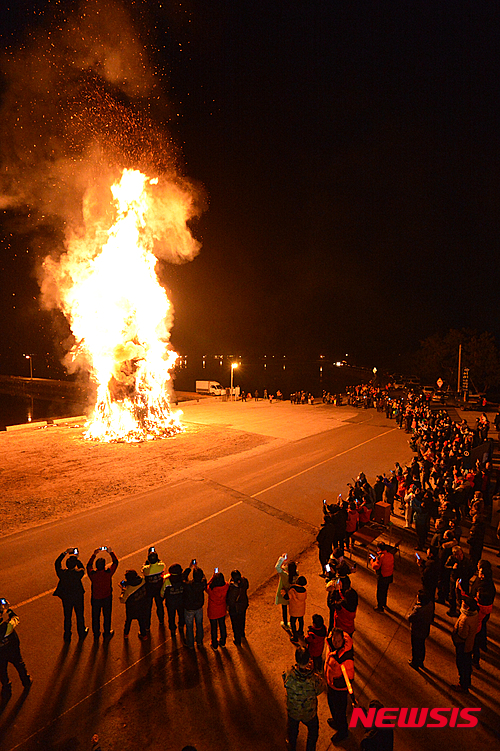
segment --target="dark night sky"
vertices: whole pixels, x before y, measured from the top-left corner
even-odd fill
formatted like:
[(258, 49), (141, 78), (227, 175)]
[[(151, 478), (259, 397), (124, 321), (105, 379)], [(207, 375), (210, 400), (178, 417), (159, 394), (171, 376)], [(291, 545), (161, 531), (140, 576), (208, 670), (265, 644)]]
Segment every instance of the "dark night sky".
[[(348, 352), (361, 364), (393, 365), (395, 354), (415, 348), (421, 338), (451, 328), (470, 327), (500, 335), (497, 303), (499, 264), (499, 8), (496, 3), (478, 0), (451, 3), (434, 0), (378, 2), (247, 0), (194, 0), (178, 2), (126, 2), (160, 80), (162, 96), (147, 104), (151, 117), (169, 128), (182, 149), (185, 175), (204, 186), (209, 206), (193, 230), (204, 246), (196, 260), (181, 266), (164, 265), (161, 270), (177, 311), (171, 341), (180, 352), (270, 353), (318, 357), (320, 353), (339, 358)], [(31, 273), (36, 260), (24, 234), (18, 232), (23, 216), (6, 211), (2, 215), (0, 372), (22, 373), (25, 367), (18, 353), (51, 351), (53, 335), (49, 314), (39, 312), (36, 282)], [(40, 18), (31, 11), (51, 5), (12, 0), (3, 15), (3, 47), (19, 44), (22, 28)]]

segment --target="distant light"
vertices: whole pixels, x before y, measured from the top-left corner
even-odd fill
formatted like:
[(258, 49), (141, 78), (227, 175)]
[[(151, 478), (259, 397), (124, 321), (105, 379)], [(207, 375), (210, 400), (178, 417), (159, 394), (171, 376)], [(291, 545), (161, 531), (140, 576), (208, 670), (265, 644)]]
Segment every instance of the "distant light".
[(237, 362), (232, 362), (231, 365), (231, 369), (239, 368), (238, 367), (239, 363)]
[(342, 366), (342, 362), (340, 361), (338, 361), (335, 363), (337, 367), (341, 367)]

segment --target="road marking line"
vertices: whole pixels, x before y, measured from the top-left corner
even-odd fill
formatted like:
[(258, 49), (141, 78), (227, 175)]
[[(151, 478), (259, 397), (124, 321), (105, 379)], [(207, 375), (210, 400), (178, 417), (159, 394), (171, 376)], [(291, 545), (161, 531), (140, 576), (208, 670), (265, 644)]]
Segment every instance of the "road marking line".
[[(381, 437), (395, 431), (396, 427), (337, 454), (319, 462), (264, 489), (253, 494), (249, 497), (254, 498), (295, 478), (332, 460), (337, 458)], [(218, 516), (223, 513), (234, 508), (239, 505), (243, 504), (243, 501), (239, 501), (188, 526), (162, 538), (156, 541), (155, 545), (159, 544), (183, 533), (202, 524), (207, 521)], [(51, 589), (19, 603), (12, 608), (15, 609), (31, 603), (43, 597), (53, 593), (53, 589)], [(132, 557), (143, 551), (147, 550), (149, 546), (144, 546), (120, 558), (120, 562)]]
[[(224, 508), (192, 524), (166, 536), (156, 541), (155, 545), (159, 544), (200, 525), (201, 524), (216, 517), (237, 506), (243, 503), (241, 500)], [(122, 557), (120, 560), (125, 560), (145, 550), (148, 550), (149, 546), (142, 547)]]
[[(237, 502), (218, 511), (196, 522), (166, 536), (156, 541), (155, 545), (159, 544), (198, 526), (203, 523), (216, 517), (225, 512), (234, 508), (239, 505), (243, 504), (243, 501), (237, 501)], [(14, 611), (15, 610), (20, 607), (35, 601), (45, 596), (53, 593), (54, 589), (46, 591), (19, 603), (13, 606)], [(132, 557), (143, 551), (148, 550), (149, 546), (144, 546), (120, 558), (120, 562)]]
[(271, 486), (255, 493), (251, 497), (253, 498), (259, 495), (277, 487), (309, 471), (343, 455), (360, 447), (385, 435), (396, 430), (396, 428), (394, 428), (367, 440), (342, 452), (341, 452), (303, 470)]

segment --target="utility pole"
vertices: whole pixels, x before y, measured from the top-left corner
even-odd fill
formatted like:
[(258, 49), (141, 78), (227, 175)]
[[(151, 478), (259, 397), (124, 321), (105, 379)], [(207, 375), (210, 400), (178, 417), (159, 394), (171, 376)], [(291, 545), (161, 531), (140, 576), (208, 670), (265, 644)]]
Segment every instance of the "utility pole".
[(463, 345), (459, 344), (458, 359), (458, 374), (457, 389), (457, 393), (460, 394), (461, 388), (461, 360), (462, 346)]

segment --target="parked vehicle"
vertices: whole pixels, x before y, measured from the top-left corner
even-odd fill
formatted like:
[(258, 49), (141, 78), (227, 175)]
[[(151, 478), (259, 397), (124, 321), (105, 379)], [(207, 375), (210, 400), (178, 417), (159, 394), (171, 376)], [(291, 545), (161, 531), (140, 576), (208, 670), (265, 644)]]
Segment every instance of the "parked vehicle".
[(393, 389), (398, 390), (403, 390), (405, 389), (405, 385), (403, 381), (395, 381), (393, 384)]
[(464, 409), (468, 410), (478, 409), (480, 408), (484, 395), (480, 393), (474, 392), (468, 392), (467, 400), (464, 405)]
[(196, 380), (196, 393), (215, 395), (219, 396), (225, 394), (225, 390), (220, 383), (215, 381), (201, 380)]
[(437, 402), (443, 404), (444, 406), (446, 400), (447, 392), (443, 390), (437, 390), (433, 393), (431, 398), (433, 402)]
[(411, 376), (407, 379), (405, 379), (406, 386), (410, 389), (414, 391), (420, 389), (420, 380), (415, 376)]
[(436, 389), (432, 386), (424, 386), (422, 389), (422, 393), (426, 401), (427, 402), (431, 401), (433, 397), (435, 390)]

